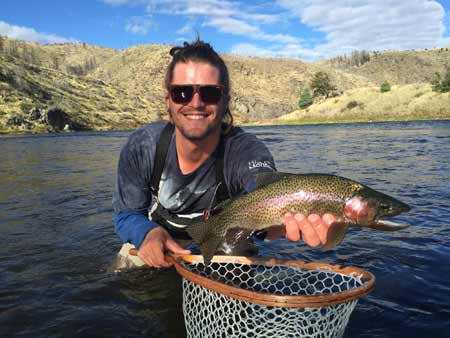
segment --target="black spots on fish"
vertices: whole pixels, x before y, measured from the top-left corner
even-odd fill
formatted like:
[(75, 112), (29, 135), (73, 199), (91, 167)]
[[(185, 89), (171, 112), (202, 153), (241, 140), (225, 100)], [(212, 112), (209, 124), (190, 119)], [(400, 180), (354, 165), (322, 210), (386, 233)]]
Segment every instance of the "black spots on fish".
[[(202, 252), (207, 261), (212, 257), (220, 243), (223, 243), (227, 230), (238, 227), (249, 230), (261, 230), (281, 223), (286, 212), (301, 213), (307, 216), (314, 213), (321, 215), (330, 213), (339, 218), (344, 216), (344, 208), (347, 202), (355, 196), (359, 196), (366, 201), (377, 201), (377, 206), (384, 201), (389, 207), (389, 217), (392, 213), (391, 209), (398, 212), (405, 211), (406, 207), (388, 196), (377, 192), (357, 182), (338, 176), (326, 174), (301, 174), (297, 175), (280, 173), (271, 179), (270, 174), (261, 176), (261, 180), (265, 185), (249, 193), (233, 198), (219, 206), (220, 212), (211, 215), (208, 221), (194, 226), (187, 230), (191, 236), (201, 247)], [(341, 241), (347, 228), (341, 226), (333, 228), (330, 244), (335, 245)]]

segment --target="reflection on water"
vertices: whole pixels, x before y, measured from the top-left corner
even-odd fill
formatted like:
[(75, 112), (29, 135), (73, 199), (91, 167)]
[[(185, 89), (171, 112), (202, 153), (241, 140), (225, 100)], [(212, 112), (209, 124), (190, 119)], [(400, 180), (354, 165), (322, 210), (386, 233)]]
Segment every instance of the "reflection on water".
[[(118, 154), (129, 133), (123, 132), (81, 133), (0, 138), (2, 157), (0, 164), (0, 230), (3, 238), (0, 248), (0, 337), (80, 337), (91, 336), (114, 337), (184, 337), (181, 311), (180, 280), (173, 270), (138, 270), (113, 273), (108, 269), (121, 244), (113, 229), (111, 199)], [(318, 260), (345, 265), (354, 265), (371, 271), (377, 278), (377, 287), (370, 296), (359, 302), (350, 320), (345, 337), (443, 337), (450, 328), (450, 289), (449, 285), (450, 235), (450, 122), (413, 122), (407, 123), (266, 127), (246, 128), (266, 142), (274, 155), (279, 170), (301, 173), (312, 172), (332, 173), (351, 178), (398, 197), (413, 207), (412, 212), (396, 217), (400, 221), (411, 223), (411, 228), (393, 233), (384, 233), (352, 228), (339, 248), (326, 253), (283, 240), (260, 244), (262, 255), (307, 260)]]

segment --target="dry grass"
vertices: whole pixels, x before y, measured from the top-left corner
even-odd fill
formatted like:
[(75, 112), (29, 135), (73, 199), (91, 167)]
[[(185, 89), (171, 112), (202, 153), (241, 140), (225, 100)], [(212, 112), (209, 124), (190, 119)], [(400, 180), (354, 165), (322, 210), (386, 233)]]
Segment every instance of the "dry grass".
[[(450, 52), (442, 50), (415, 52), (384, 52), (361, 67), (332, 67), (329, 62), (310, 64), (294, 60), (224, 55), (232, 81), (232, 96), (231, 109), (237, 123), (301, 123), (438, 118), (449, 118), (449, 95), (432, 93), (427, 79), (436, 71), (442, 71), (450, 59)], [(80, 121), (97, 130), (134, 128), (147, 122), (166, 117), (163, 83), (165, 70), (170, 60), (169, 52), (170, 46), (164, 45), (137, 46), (121, 51), (83, 44), (42, 45), (2, 38), (4, 51), (0, 51), (0, 132), (46, 131), (46, 123), (28, 119), (33, 106), (45, 110), (54, 105), (62, 107), (76, 121)], [(341, 95), (337, 97), (317, 102), (306, 110), (296, 111), (301, 90), (309, 85), (314, 73), (320, 70), (327, 72)], [(28, 121), (24, 126), (16, 127), (7, 126), (6, 121), (15, 115)], [(95, 60), (93, 69), (87, 69), (87, 73), (79, 76), (73, 72), (74, 68), (83, 67)], [(379, 85), (386, 80), (392, 84), (392, 91), (384, 94), (379, 93)], [(14, 49), (14, 53), (6, 52)]]
[(403, 84), (428, 83), (435, 72), (443, 73), (446, 65), (450, 65), (450, 47), (448, 48), (441, 48), (428, 50), (408, 51), (387, 51), (380, 53), (371, 53), (370, 61), (360, 66), (340, 66), (329, 61), (321, 62), (321, 64), (334, 69), (340, 69), (348, 74), (360, 76), (377, 85), (381, 85), (385, 80), (392, 84)]
[(441, 94), (433, 92), (430, 85), (426, 84), (415, 84), (413, 85), (399, 85), (393, 86), (390, 92), (381, 93), (378, 87), (367, 87), (350, 90), (340, 97), (327, 99), (317, 103), (304, 110), (298, 110), (267, 122), (278, 124), (289, 123), (318, 123), (341, 122), (364, 121), (383, 121), (406, 120), (435, 119), (450, 119), (450, 93)]

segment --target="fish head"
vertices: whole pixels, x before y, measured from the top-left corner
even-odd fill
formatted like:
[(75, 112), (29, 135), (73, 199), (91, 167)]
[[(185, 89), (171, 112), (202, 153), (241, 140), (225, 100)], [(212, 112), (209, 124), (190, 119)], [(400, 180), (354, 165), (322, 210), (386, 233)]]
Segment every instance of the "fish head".
[(362, 186), (355, 195), (346, 201), (344, 208), (344, 216), (348, 221), (361, 226), (365, 226), (382, 230), (395, 230), (407, 227), (407, 225), (403, 225), (383, 220), (386, 218), (395, 216), (410, 210), (410, 207), (406, 204), (390, 196), (365, 186)]

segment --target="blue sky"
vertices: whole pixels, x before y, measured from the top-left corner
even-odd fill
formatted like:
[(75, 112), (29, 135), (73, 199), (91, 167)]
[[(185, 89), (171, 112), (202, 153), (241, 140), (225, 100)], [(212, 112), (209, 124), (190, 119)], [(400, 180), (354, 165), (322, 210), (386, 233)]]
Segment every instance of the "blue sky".
[(450, 47), (450, 0), (274, 0), (270, 1), (218, 0), (57, 0), (2, 0), (0, 8), (0, 35), (44, 43), (81, 42), (114, 48), (125, 48), (139, 44), (161, 43), (173, 45), (192, 40), (197, 32), (221, 53), (260, 56), (296, 58), (307, 61), (312, 61), (350, 53), (354, 50), (403, 50), (442, 47)]

